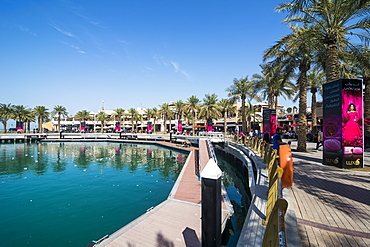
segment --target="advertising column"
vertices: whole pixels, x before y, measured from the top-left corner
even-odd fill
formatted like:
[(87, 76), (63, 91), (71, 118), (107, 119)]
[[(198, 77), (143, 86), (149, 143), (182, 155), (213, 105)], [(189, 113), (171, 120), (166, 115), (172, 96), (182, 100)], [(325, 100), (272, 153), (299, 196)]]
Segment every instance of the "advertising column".
[(262, 135), (263, 135), (266, 139), (268, 134), (268, 138), (271, 139), (272, 135), (274, 135), (276, 132), (276, 110), (274, 109), (264, 109), (263, 112), (263, 131)]
[(178, 129), (177, 127), (178, 132), (180, 132), (181, 134), (182, 130), (182, 120), (178, 120), (178, 127), (177, 125)]
[(362, 82), (361, 80), (353, 79), (340, 79), (323, 85), (324, 94), (323, 95), (323, 139), (324, 143), (323, 158), (323, 164), (336, 166), (342, 168), (363, 168), (363, 115)]
[(152, 133), (152, 122), (147, 122), (147, 131), (148, 133)]
[(212, 132), (213, 130), (213, 126), (212, 119), (207, 119), (207, 132)]
[(120, 122), (116, 122), (115, 127), (115, 132), (120, 132), (121, 130)]

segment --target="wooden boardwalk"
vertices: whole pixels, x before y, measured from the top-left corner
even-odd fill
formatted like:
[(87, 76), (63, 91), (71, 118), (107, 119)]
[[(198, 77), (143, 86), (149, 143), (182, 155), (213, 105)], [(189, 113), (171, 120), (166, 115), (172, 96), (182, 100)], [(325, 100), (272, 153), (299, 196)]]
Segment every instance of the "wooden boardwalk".
[(291, 195), (297, 219), (299, 232), (303, 247), (325, 246), (370, 246), (370, 173), (366, 172), (359, 172), (347, 170), (342, 170), (321, 165), (322, 156), (322, 152), (311, 152), (307, 153), (293, 152), (294, 166), (294, 185), (289, 191)]
[[(201, 184), (195, 171), (195, 156), (193, 151), (189, 157), (168, 199), (153, 209), (109, 236), (109, 238), (101, 242), (98, 246), (131, 246), (201, 246)], [(209, 158), (205, 141), (201, 139), (200, 148), (201, 166), (204, 167)], [(167, 145), (174, 146), (175, 144), (166, 142), (162, 145)], [(189, 150), (195, 150), (195, 148), (189, 148)], [(224, 218), (228, 216), (224, 215)]]

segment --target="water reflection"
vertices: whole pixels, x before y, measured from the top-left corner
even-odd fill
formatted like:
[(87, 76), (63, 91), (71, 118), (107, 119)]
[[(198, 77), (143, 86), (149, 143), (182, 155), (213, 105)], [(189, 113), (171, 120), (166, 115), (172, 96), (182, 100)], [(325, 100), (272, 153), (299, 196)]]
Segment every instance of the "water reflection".
[(42, 175), (46, 172), (50, 171), (57, 172), (65, 172), (68, 165), (72, 165), (78, 169), (85, 171), (91, 166), (99, 166), (103, 173), (105, 168), (112, 168), (118, 171), (125, 169), (132, 173), (139, 169), (143, 169), (147, 174), (157, 170), (161, 175), (161, 179), (166, 179), (172, 175), (179, 173), (187, 157), (187, 153), (154, 145), (119, 143), (21, 143), (19, 144), (0, 144), (0, 176), (6, 176), (15, 179), (22, 178), (24, 172), (34, 171), (35, 175)]

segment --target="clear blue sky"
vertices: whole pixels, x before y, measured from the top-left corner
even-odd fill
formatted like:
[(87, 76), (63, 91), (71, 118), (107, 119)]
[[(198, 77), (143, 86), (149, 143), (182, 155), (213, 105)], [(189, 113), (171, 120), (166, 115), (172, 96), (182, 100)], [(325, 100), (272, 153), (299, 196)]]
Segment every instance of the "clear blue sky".
[(0, 0), (0, 47), (1, 51), (0, 68), (1, 95), (0, 102), (26, 106), (32, 108), (39, 105), (45, 106), (51, 111), (55, 105), (64, 105), (71, 115), (80, 110), (99, 111), (103, 99), (105, 103), (105, 109), (128, 108), (141, 106), (149, 108), (173, 101), (184, 100), (194, 95), (203, 100), (205, 94), (217, 94), (219, 98), (227, 98), (226, 88), (232, 85), (233, 79), (252, 75), (260, 72), (263, 51), (274, 44), (278, 39), (288, 33), (288, 28), (280, 22), (286, 15), (277, 13), (273, 10), (279, 2), (274, 1), (238, 0), (186, 0), (181, 1), (173, 0), (93, 0), (57, 0), (53, 1), (45, 0)]

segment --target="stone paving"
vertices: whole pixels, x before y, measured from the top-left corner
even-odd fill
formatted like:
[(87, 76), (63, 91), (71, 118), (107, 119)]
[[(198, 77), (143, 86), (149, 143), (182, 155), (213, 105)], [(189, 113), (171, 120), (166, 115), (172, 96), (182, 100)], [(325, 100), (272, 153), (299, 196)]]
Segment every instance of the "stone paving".
[[(314, 151), (316, 143), (308, 143), (307, 148), (309, 152), (305, 153), (301, 152), (295, 152), (296, 142), (292, 141), (292, 145), (294, 166), (294, 183), (292, 188), (284, 189), (290, 196), (291, 203), (294, 210), (300, 235), (302, 246), (370, 246), (370, 173), (333, 168), (321, 164), (322, 156), (322, 147), (318, 151)], [(365, 154), (365, 165), (370, 165), (369, 149)]]

